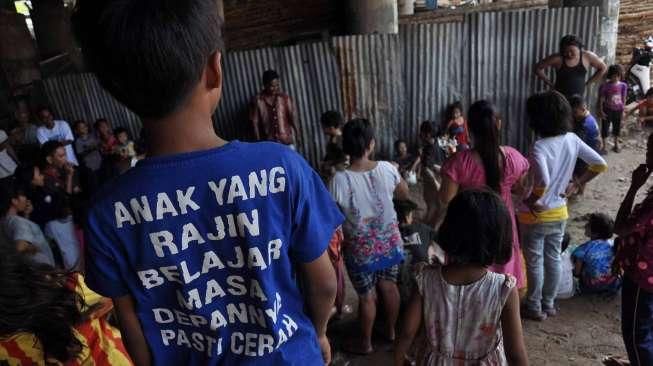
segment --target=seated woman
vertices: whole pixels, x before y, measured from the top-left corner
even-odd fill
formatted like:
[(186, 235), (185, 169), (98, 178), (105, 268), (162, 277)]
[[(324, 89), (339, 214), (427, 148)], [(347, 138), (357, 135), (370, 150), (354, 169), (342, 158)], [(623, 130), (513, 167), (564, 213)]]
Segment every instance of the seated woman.
[(112, 308), (111, 301), (93, 293), (85, 286), (81, 275), (63, 272), (46, 265), (35, 263), (26, 256), (9, 249), (5, 242), (0, 247), (0, 310), (0, 360), (7, 361), (9, 365), (84, 365), (91, 364), (132, 365), (122, 342), (119, 331), (108, 323), (106, 315)]

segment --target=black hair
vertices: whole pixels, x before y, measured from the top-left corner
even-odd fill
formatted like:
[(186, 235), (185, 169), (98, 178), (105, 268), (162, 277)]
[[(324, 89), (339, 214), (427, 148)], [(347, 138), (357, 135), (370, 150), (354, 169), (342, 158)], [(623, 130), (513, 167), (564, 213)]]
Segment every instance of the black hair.
[(530, 125), (534, 132), (543, 137), (551, 137), (565, 134), (571, 130), (573, 116), (570, 104), (562, 94), (556, 91), (549, 91), (536, 94), (528, 98), (527, 103), (527, 113), (529, 117)]
[(563, 239), (561, 245), (561, 253), (565, 251), (568, 248), (571, 241), (571, 235), (567, 232), (565, 232), (563, 236)]
[(129, 134), (126, 128), (122, 127), (118, 127), (113, 130), (114, 135), (116, 135), (116, 136), (122, 133), (126, 133), (128, 136), (129, 138)]
[(39, 166), (35, 164), (21, 164), (16, 170), (14, 174), (15, 179), (17, 184), (22, 187), (30, 187), (34, 178), (35, 167), (36, 169)]
[(321, 124), (323, 128), (327, 128), (331, 127), (336, 128), (341, 128), (343, 123), (343, 118), (339, 111), (327, 111), (322, 114), (321, 119)]
[(653, 96), (653, 88), (649, 88), (645, 95), (645, 97), (648, 97)]
[(584, 107), (588, 106), (585, 100), (581, 95), (575, 94), (569, 98), (570, 108), (571, 106), (572, 110), (583, 107)]
[(222, 23), (216, 0), (198, 0), (190, 1), (168, 0), (135, 1), (113, 0), (78, 0), (72, 18), (72, 25), (88, 67), (98, 78), (101, 84), (119, 101), (143, 118), (161, 118), (178, 109), (186, 100), (201, 78), (210, 56), (223, 48)]
[(86, 121), (81, 119), (79, 120), (74, 121), (72, 126), (74, 131), (75, 130), (76, 130), (79, 125), (82, 124), (88, 125)]
[(262, 81), (264, 86), (268, 85), (273, 81), (280, 78), (279, 74), (274, 70), (265, 70), (262, 76)]
[(49, 106), (45, 105), (40, 105), (36, 110), (38, 116), (42, 111), (47, 111), (51, 114), (53, 114), (52, 110)]
[(393, 200), (395, 210), (397, 214), (398, 221), (401, 223), (405, 223), (409, 214), (417, 210), (418, 206), (416, 203), (410, 200)]
[(454, 118), (454, 112), (457, 108), (461, 113), (462, 114), (464, 112), (462, 103), (459, 101), (457, 101), (447, 106), (445, 114), (445, 123), (446, 123)]
[(42, 158), (46, 158), (50, 156), (58, 149), (64, 147), (64, 146), (61, 142), (57, 141), (48, 141), (42, 145), (41, 150), (41, 154)]
[(367, 119), (357, 118), (359, 119), (354, 119), (345, 124), (343, 131), (343, 151), (353, 160), (362, 158), (374, 139), (374, 130), (372, 124)]
[(84, 303), (83, 299), (68, 282), (69, 274), (45, 265), (34, 262), (26, 255), (19, 253), (9, 245), (3, 245), (0, 251), (0, 306), (3, 310), (0, 314), (0, 336), (8, 337), (24, 331), (36, 335), (42, 346), (45, 359), (53, 358), (60, 362), (73, 361), (82, 350), (84, 346), (76, 337), (73, 327), (82, 321), (81, 309)]
[(569, 34), (571, 35), (565, 35), (560, 41), (559, 46), (559, 50), (561, 55), (563, 54), (565, 49), (570, 46), (574, 46), (578, 47), (581, 51), (582, 52), (584, 45), (580, 38), (574, 35)]
[(394, 148), (397, 153), (399, 149), (399, 145), (403, 143), (407, 145), (406, 141), (401, 139), (399, 139), (394, 142)]
[(426, 121), (422, 122), (419, 129), (420, 133), (421, 134), (433, 136), (437, 135), (436, 134), (436, 132), (431, 121)]
[(614, 76), (618, 76), (620, 79), (623, 78), (623, 73), (624, 75), (623, 69), (621, 65), (615, 64), (610, 66), (609, 67), (606, 74), (606, 79), (610, 79)]
[(614, 221), (611, 217), (606, 214), (602, 213), (593, 213), (589, 215), (588, 223), (591, 234), (596, 236), (601, 239), (610, 239), (613, 235)]
[(439, 232), (439, 244), (449, 257), (452, 263), (463, 264), (474, 264), (484, 266), (489, 266), (493, 264), (506, 264), (512, 256), (512, 245), (513, 237), (511, 216), (501, 198), (495, 193), (488, 190), (467, 190), (461, 192), (450, 202), (446, 215)]
[(17, 198), (22, 195), (25, 195), (25, 192), (19, 184), (13, 179), (8, 180), (4, 181), (0, 184), (0, 216), (4, 216), (12, 205), (12, 200)]
[(505, 165), (503, 154), (500, 148), (500, 137), (499, 130), (497, 126), (497, 113), (495, 107), (488, 101), (481, 100), (474, 103), (470, 108), (468, 114), (469, 127), (474, 143), (474, 149), (479, 155), (482, 161), (486, 178), (486, 185), (496, 192), (500, 192), (500, 185), (503, 175), (503, 166)]

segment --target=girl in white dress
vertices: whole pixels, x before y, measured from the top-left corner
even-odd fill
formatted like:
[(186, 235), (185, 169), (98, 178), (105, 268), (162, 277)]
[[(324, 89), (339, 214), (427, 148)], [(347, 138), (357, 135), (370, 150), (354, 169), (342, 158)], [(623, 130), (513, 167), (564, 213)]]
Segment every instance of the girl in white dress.
[(515, 278), (509, 275), (498, 274), (488, 271), (489, 265), (508, 263), (512, 254), (512, 227), (510, 215), (499, 196), (489, 191), (469, 190), (461, 193), (452, 200), (439, 233), (439, 243), (446, 253), (449, 263), (443, 266), (428, 267), (417, 277), (417, 288), (413, 294), (407, 309), (402, 334), (398, 339), (395, 352), (395, 366), (405, 364), (407, 352), (421, 324), (425, 333), (424, 344), (416, 345), (418, 351), (417, 363), (421, 365), (489, 366), (500, 365), (528, 365), (519, 311), (519, 301)]

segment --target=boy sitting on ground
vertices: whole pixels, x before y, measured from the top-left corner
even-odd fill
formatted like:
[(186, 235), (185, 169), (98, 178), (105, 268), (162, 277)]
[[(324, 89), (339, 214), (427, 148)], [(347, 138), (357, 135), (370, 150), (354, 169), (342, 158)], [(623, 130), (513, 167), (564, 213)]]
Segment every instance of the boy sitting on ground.
[[(148, 148), (148, 157), (101, 189), (88, 216), (87, 285), (100, 294), (113, 299), (127, 350), (136, 365), (321, 365), (330, 363), (330, 347), (325, 331), (336, 293), (335, 273), (327, 252), (330, 239), (344, 219), (319, 178), (303, 158), (282, 144), (228, 142), (216, 135), (212, 117), (221, 99), (224, 75), (222, 68), (222, 23), (215, 0), (180, 1), (176, 0), (129, 1), (113, 0), (77, 0), (72, 22), (88, 67), (111, 94), (142, 119)], [(303, 276), (306, 287), (303, 297), (297, 285), (297, 275)]]
[(612, 237), (614, 222), (610, 217), (602, 213), (595, 213), (590, 215), (587, 223), (585, 227), (585, 233), (591, 240), (581, 245), (573, 252), (572, 256), (575, 266), (573, 274), (579, 278), (581, 293), (604, 293), (609, 295), (614, 294), (621, 288), (621, 278), (613, 274), (612, 265), (614, 258), (614, 249), (610, 240)]

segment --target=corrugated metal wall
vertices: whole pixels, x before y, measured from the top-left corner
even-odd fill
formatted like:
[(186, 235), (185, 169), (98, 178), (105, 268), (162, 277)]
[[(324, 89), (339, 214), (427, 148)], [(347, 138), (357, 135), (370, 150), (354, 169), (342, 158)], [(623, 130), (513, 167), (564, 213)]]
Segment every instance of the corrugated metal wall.
[[(294, 98), (299, 110), (301, 135), (298, 148), (312, 164), (318, 162), (324, 150), (325, 142), (319, 123), (320, 114), (329, 109), (341, 110), (346, 117), (367, 117), (375, 123), (380, 156), (391, 156), (393, 140), (400, 138), (416, 142), (418, 125), (425, 120), (440, 122), (443, 109), (452, 101), (461, 100), (467, 107), (474, 100), (485, 98), (496, 103), (504, 119), (504, 143), (525, 149), (529, 140), (524, 104), (527, 97), (542, 87), (531, 73), (534, 63), (546, 55), (557, 52), (559, 38), (571, 32), (586, 41), (589, 49), (595, 49), (598, 24), (598, 8), (564, 8), (548, 10), (535, 10), (469, 14), (459, 23), (401, 25), (399, 35), (377, 35), (337, 37), (328, 42), (228, 53), (224, 59), (225, 80), (223, 100), (215, 116), (216, 129), (227, 139), (249, 139), (251, 130), (247, 114), (248, 104), (260, 88), (260, 77), (265, 69), (276, 69), (281, 75), (283, 89)], [(108, 117), (118, 125), (129, 126), (131, 132), (138, 131), (140, 123), (136, 117), (108, 96), (90, 75), (75, 75), (46, 81), (46, 88), (57, 112), (67, 119)]]
[(92, 124), (99, 118), (106, 118), (111, 122), (113, 127), (123, 127), (127, 129), (134, 140), (139, 136), (141, 125), (140, 119), (128, 109), (118, 102), (105, 91), (94, 76), (89, 74), (74, 74), (44, 80), (45, 89), (52, 107), (55, 113), (55, 117), (64, 119), (71, 123), (76, 120), (83, 119)]

